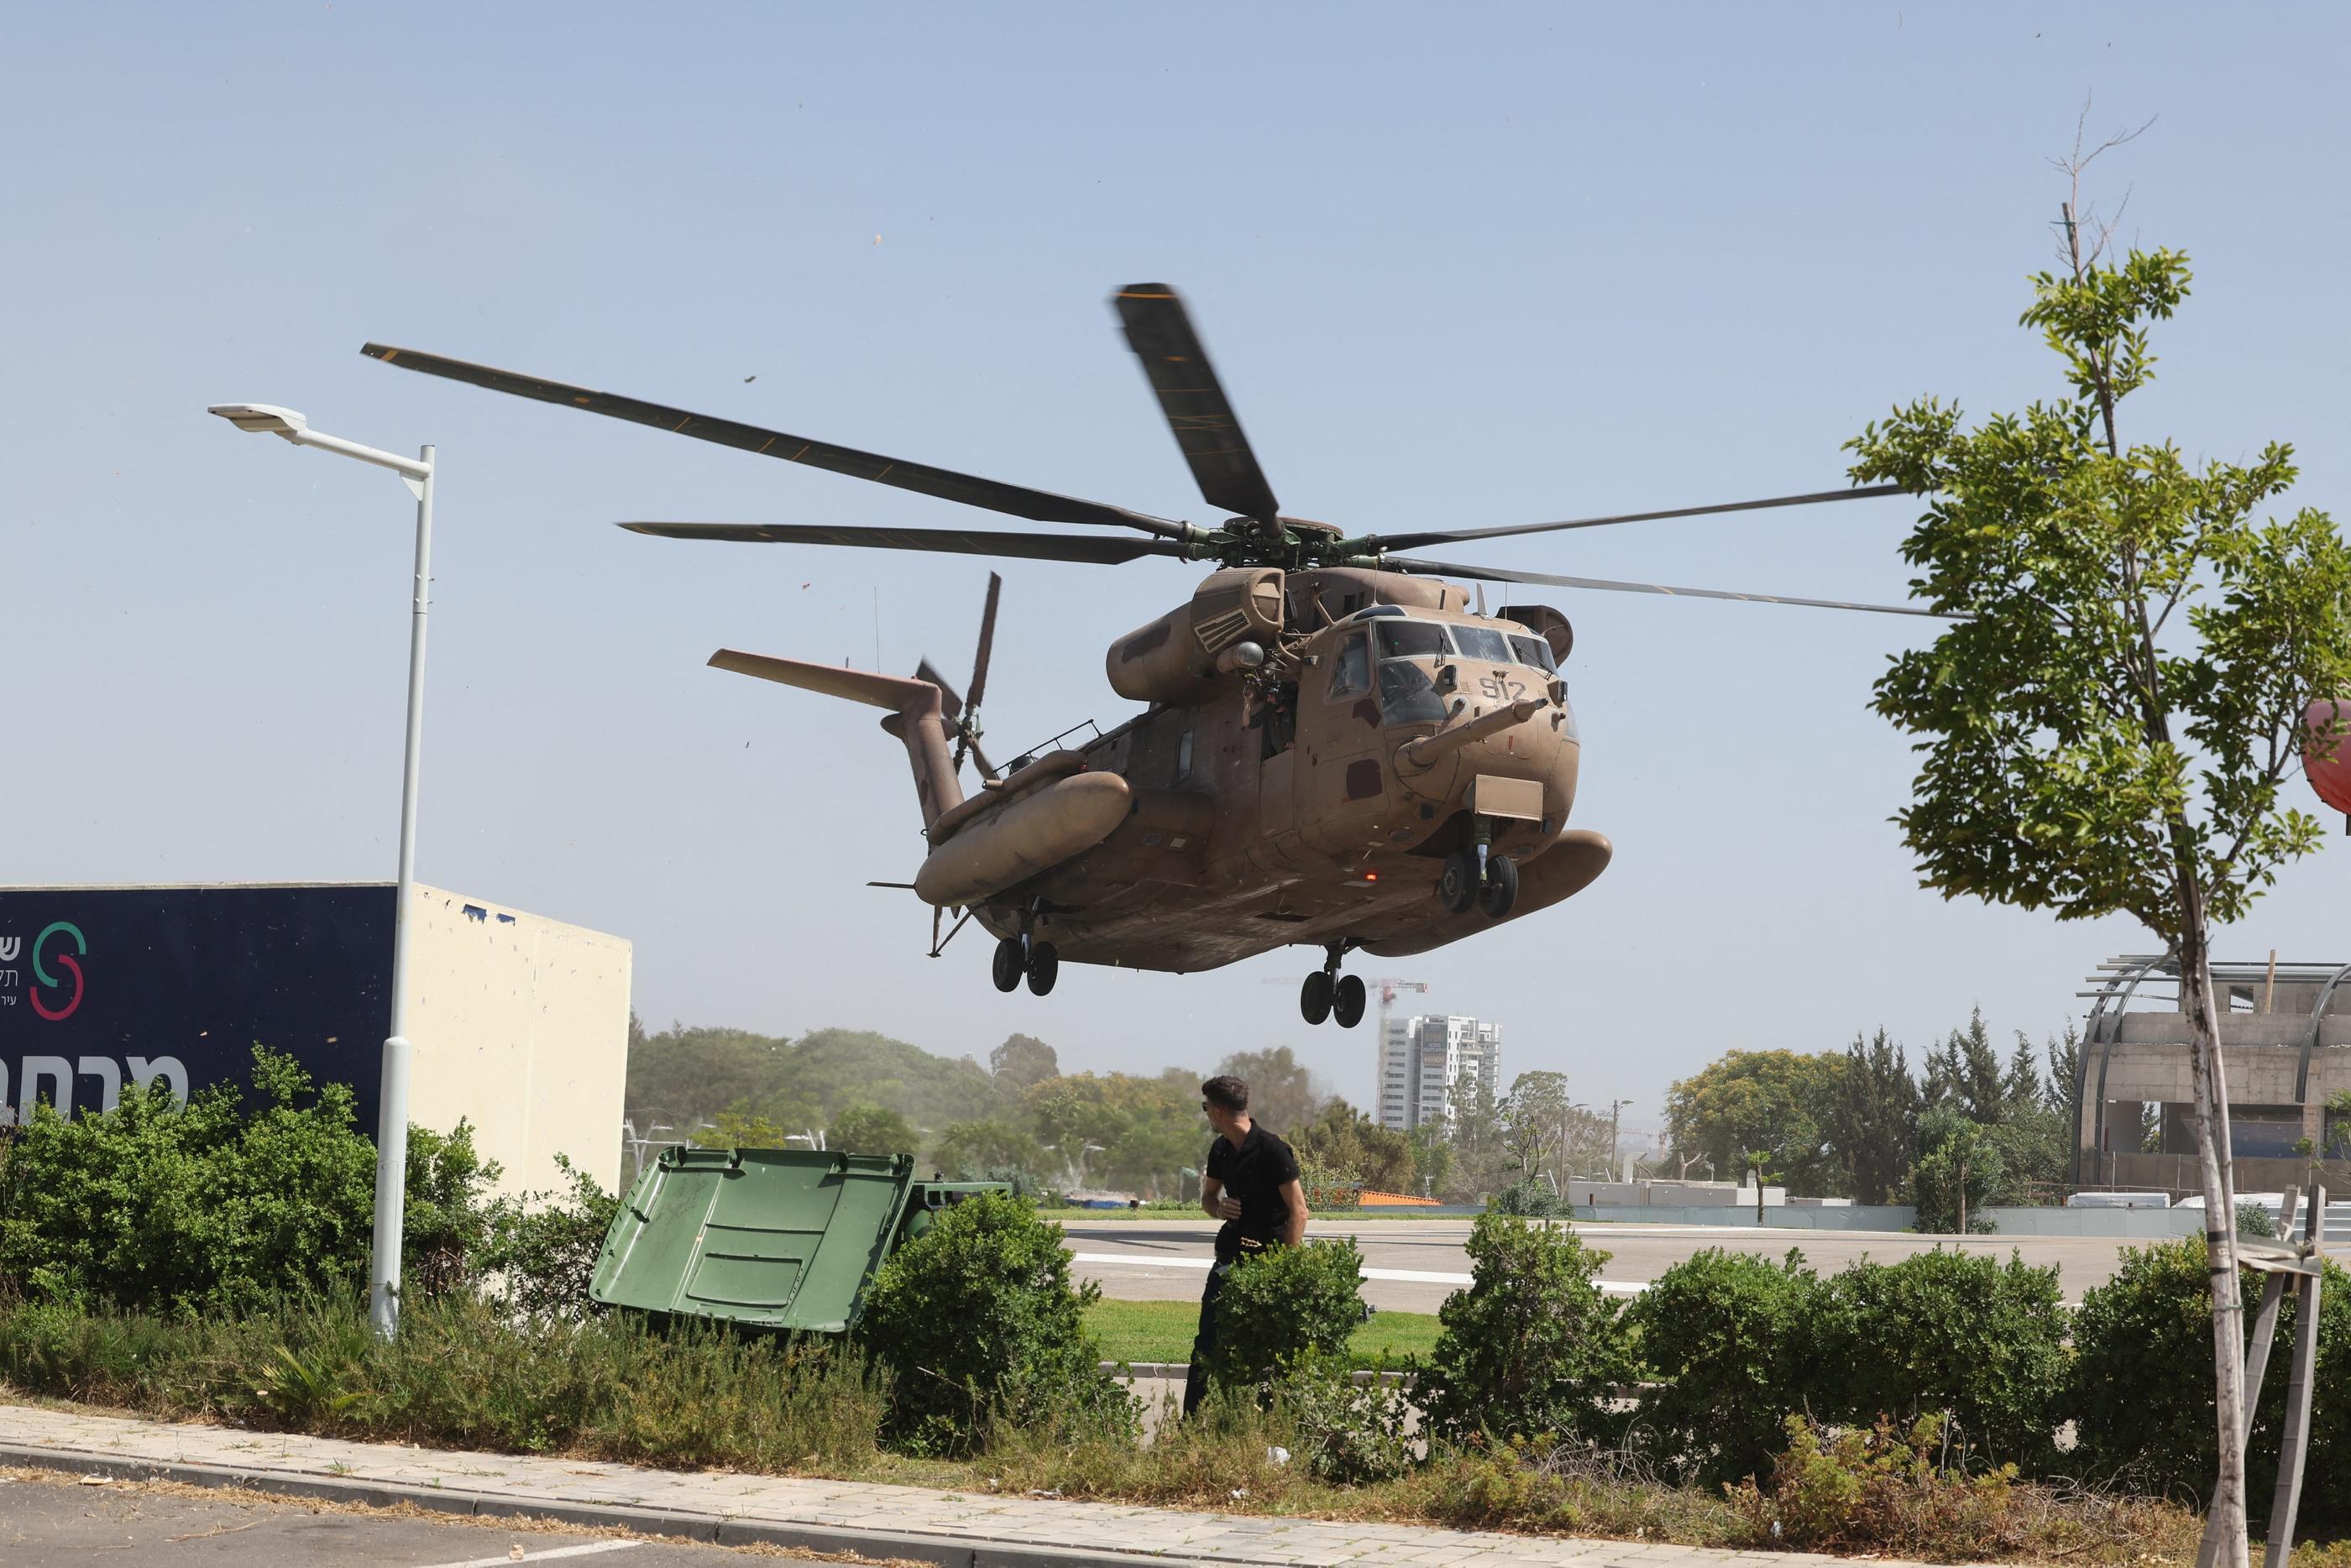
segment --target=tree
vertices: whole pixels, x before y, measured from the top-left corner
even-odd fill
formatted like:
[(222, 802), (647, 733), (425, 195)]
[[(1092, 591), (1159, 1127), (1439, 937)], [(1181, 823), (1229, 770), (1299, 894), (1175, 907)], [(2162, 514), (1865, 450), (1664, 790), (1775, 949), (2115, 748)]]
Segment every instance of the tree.
[(1535, 1175), (1564, 1145), (1571, 1106), (1564, 1074), (1539, 1069), (1519, 1075), (1499, 1108), (1501, 1142), (1521, 1180)]
[(977, 1180), (1033, 1175), (1044, 1166), (1044, 1152), (1036, 1138), (1024, 1130), (998, 1120), (986, 1120), (952, 1124), (941, 1133), (930, 1155), (935, 1166), (956, 1179)]
[(1417, 1181), (1424, 1193), (1447, 1190), (1452, 1168), (1452, 1150), (1443, 1122), (1426, 1123), (1406, 1134), (1413, 1163), (1413, 1180)]
[(1217, 1067), (1217, 1074), (1239, 1077), (1249, 1085), (1249, 1116), (1273, 1131), (1284, 1134), (1305, 1126), (1317, 1111), (1324, 1097), (1314, 1089), (1307, 1068), (1296, 1061), (1290, 1046), (1280, 1046), (1268, 1050), (1233, 1053), (1226, 1056)]
[(1301, 1159), (1308, 1159), (1332, 1172), (1375, 1191), (1408, 1191), (1416, 1175), (1416, 1147), (1404, 1134), (1381, 1127), (1366, 1115), (1340, 1098), (1327, 1100), (1314, 1119), (1297, 1129), (1288, 1139)]
[(2069, 1019), (2062, 1037), (2050, 1039), (2045, 1047), (2048, 1065), (2045, 1094), (2048, 1106), (2063, 1117), (2070, 1132), (2078, 1126), (2082, 1090), (2082, 1044), (2078, 1033)]
[(1969, 1118), (1985, 1126), (1998, 1122), (2009, 1099), (2005, 1076), (1979, 1008), (1965, 1030), (1955, 1030), (1939, 1048), (1928, 1051), (1924, 1099), (1928, 1106), (1955, 1104)]
[(1846, 1059), (1843, 1053), (1802, 1056), (1787, 1051), (1731, 1052), (1693, 1076), (1675, 1083), (1667, 1093), (1667, 1112), (1673, 1147), (1683, 1153), (1706, 1155), (1721, 1179), (1745, 1169), (1749, 1152), (1762, 1150), (1795, 1194), (1818, 1195), (1835, 1181), (1835, 1166), (1824, 1129)]
[(1002, 1085), (1017, 1092), (1060, 1075), (1057, 1054), (1051, 1045), (1023, 1033), (1013, 1033), (989, 1054), (988, 1065), (992, 1076)]
[(1157, 1194), (1174, 1189), (1179, 1169), (1200, 1164), (1211, 1136), (1201, 1120), (1190, 1075), (1170, 1073), (1156, 1078), (1086, 1074), (1060, 1076), (1033, 1085), (1023, 1098), (1023, 1114), (1042, 1145), (1055, 1153), (1064, 1180), (1080, 1187), (1095, 1181)]
[(1918, 1229), (1931, 1232), (1989, 1231), (1993, 1228), (1981, 1210), (1994, 1200), (2009, 1176), (1995, 1133), (1970, 1118), (1954, 1106), (1933, 1106), (1921, 1119), (1918, 1134), (1920, 1153), (1912, 1179)]
[(1440, 1122), (1425, 1123), (1415, 1137), (1426, 1143), (1441, 1143), (1445, 1152), (1437, 1166), (1429, 1168), (1438, 1179), (1437, 1194), (1454, 1202), (1476, 1202), (1512, 1183), (1515, 1168), (1503, 1144), (1500, 1109), (1494, 1085), (1481, 1075), (1466, 1094), (1458, 1090), (1448, 1098), (1447, 1116)]
[(914, 1152), (919, 1140), (914, 1127), (897, 1112), (872, 1106), (851, 1106), (839, 1113), (826, 1131), (826, 1146), (830, 1150), (853, 1153), (891, 1155)]
[[(2153, 378), (2149, 327), (2171, 317), (2189, 292), (2188, 258), (2167, 249), (2105, 259), (2105, 231), (2085, 234), (2076, 202), (2064, 207), (2063, 268), (2037, 275), (2022, 324), (2038, 331), (2064, 364), (2065, 393), (1963, 431), (1958, 408), (1929, 397), (1897, 410), (1850, 443), (1855, 482), (1891, 481), (1928, 503), (1902, 552), (1918, 573), (1912, 592), (1951, 622), (1930, 645), (1898, 655), (1876, 685), (1875, 709), (1917, 741), (1924, 758), (1910, 803), (1896, 817), (1928, 888), (2078, 919), (2128, 913), (2165, 942), (2180, 977), (2180, 1004), (2192, 1039), (2193, 1141), (2208, 1214), (2234, 1212), (2227, 1102), (2209, 955), (2210, 925), (2237, 919), (2286, 864), (2320, 846), (2320, 823), (2281, 802), (2283, 778), (2313, 740), (2303, 725), (2307, 704), (2351, 689), (2351, 552), (2321, 512), (2257, 523), (2256, 511), (2296, 479), (2290, 448), (2273, 442), (2252, 463), (2190, 462), (2169, 442), (2123, 443), (2122, 405)], [(2219, 1469), (2211, 1525), (2233, 1565), (2244, 1564), (2243, 1359), (2233, 1227), (2209, 1234)], [(2077, 187), (2085, 156), (2064, 165)]]
[(1901, 1045), (1881, 1029), (1865, 1044), (1858, 1034), (1846, 1050), (1844, 1065), (1830, 1098), (1827, 1133), (1842, 1168), (1847, 1193), (1858, 1202), (1872, 1204), (1896, 1202), (1905, 1189), (1915, 1156), (1920, 1093)]

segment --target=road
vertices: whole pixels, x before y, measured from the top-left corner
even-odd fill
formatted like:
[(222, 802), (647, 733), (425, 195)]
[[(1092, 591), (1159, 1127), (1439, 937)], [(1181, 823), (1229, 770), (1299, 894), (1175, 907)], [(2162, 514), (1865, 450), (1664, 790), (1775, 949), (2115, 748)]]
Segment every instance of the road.
[[(744, 1568), (753, 1553), (726, 1547), (650, 1542), (603, 1532), (436, 1518), (270, 1498), (249, 1492), (220, 1493), (166, 1483), (89, 1484), (69, 1474), (15, 1469), (0, 1476), (0, 1562), (11, 1568), (79, 1568), (110, 1563), (247, 1568), (491, 1568), (547, 1563), (564, 1568)], [(760, 1559), (782, 1554), (762, 1550)]]
[[(1829, 1273), (1865, 1255), (1886, 1262), (1941, 1244), (2006, 1259), (2013, 1249), (2031, 1265), (2056, 1264), (2064, 1299), (2077, 1303), (2083, 1292), (2113, 1277), (2125, 1247), (2143, 1243), (2117, 1238), (2046, 1237), (1934, 1237), (1911, 1234), (1624, 1224), (1585, 1224), (1576, 1229), (1587, 1244), (1611, 1254), (1601, 1279), (1628, 1295), (1664, 1270), (1705, 1248), (1719, 1247), (1777, 1259), (1794, 1246), (1816, 1270)], [(1127, 1301), (1197, 1298), (1217, 1225), (1201, 1220), (1062, 1221), (1078, 1277), (1100, 1281), (1105, 1296)], [(1309, 1237), (1353, 1235), (1365, 1258), (1365, 1301), (1383, 1310), (1431, 1312), (1468, 1281), (1469, 1220), (1310, 1221)]]

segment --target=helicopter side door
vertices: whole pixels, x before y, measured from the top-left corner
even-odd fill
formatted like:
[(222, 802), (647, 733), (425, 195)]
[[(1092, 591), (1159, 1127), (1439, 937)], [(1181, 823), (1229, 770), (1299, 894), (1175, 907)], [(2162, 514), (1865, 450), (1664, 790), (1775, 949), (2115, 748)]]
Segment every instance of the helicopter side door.
[(1378, 836), (1386, 797), (1381, 713), (1375, 693), (1368, 628), (1359, 626), (1342, 629), (1301, 683), (1298, 719), (1300, 756), (1297, 795), (1301, 834), (1306, 845), (1326, 856), (1343, 857), (1359, 852)]

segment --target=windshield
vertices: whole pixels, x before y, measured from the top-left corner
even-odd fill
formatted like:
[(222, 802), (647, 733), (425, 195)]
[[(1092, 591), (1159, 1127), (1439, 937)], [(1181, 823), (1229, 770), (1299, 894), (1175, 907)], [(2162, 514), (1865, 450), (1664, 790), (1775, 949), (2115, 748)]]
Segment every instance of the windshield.
[(1379, 659), (1433, 656), (1442, 657), (1450, 651), (1444, 626), (1436, 623), (1404, 620), (1385, 620), (1377, 625), (1375, 635)]
[(1447, 715), (1444, 701), (1435, 690), (1429, 674), (1421, 665), (1404, 659), (1384, 660), (1379, 667), (1381, 701), (1387, 723), (1442, 722)]
[(1464, 658), (1499, 663), (1514, 662), (1508, 642), (1501, 633), (1488, 628), (1457, 626), (1452, 628), (1456, 643)]
[(1540, 669), (1547, 672), (1555, 672), (1556, 666), (1548, 645), (1541, 638), (1513, 634), (1508, 639), (1517, 658), (1518, 662)]

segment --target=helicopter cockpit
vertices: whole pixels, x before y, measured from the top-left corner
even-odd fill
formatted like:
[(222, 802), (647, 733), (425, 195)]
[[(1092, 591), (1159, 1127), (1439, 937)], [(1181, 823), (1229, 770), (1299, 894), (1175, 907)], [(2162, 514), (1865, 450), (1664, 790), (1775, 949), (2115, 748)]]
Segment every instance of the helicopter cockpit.
[(1361, 612), (1352, 619), (1369, 624), (1343, 637), (1334, 652), (1330, 691), (1332, 697), (1373, 688), (1375, 670), (1378, 703), (1386, 727), (1442, 722), (1449, 716), (1451, 693), (1463, 682), (1475, 684), (1486, 696), (1503, 699), (1528, 694), (1506, 673), (1493, 670), (1473, 677), (1457, 668), (1457, 661), (1526, 669), (1539, 674), (1523, 684), (1537, 691), (1550, 686), (1564, 709), (1564, 689), (1557, 680), (1557, 665), (1548, 642), (1529, 632), (1416, 618), (1400, 607), (1383, 605)]

